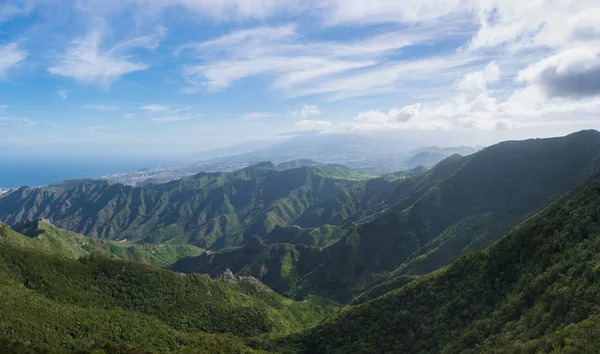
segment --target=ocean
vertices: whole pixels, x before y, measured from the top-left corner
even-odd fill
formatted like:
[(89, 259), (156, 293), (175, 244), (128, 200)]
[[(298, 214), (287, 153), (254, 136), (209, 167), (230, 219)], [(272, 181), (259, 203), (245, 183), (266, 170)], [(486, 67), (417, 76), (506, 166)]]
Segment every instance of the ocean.
[(65, 159), (55, 158), (51, 159), (0, 157), (0, 188), (8, 188), (16, 186), (41, 186), (64, 180), (81, 178), (98, 177), (109, 174), (123, 172), (130, 172), (139, 170), (143, 168), (149, 168), (166, 166), (176, 162), (166, 163), (164, 161), (132, 159), (128, 160), (102, 159)]

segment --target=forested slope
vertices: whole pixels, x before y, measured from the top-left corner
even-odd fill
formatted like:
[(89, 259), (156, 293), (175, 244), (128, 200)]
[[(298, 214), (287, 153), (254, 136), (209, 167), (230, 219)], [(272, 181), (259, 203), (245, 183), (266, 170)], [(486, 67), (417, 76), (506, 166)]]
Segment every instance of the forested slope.
[[(17, 247), (4, 242), (0, 248), (0, 312), (3, 316), (0, 322), (0, 338), (6, 347), (15, 342), (19, 347), (73, 351), (119, 346), (162, 352), (188, 347), (214, 345), (213, 350), (220, 347), (219, 341), (226, 341), (230, 347), (244, 347), (246, 339), (253, 336), (271, 336), (298, 331), (315, 324), (331, 312), (333, 306), (325, 300), (313, 297), (301, 302), (294, 302), (275, 293), (254, 278), (224, 277), (220, 280), (211, 280), (207, 275), (184, 275), (156, 268), (136, 262), (113, 260), (97, 255), (89, 255), (77, 260)], [(5, 227), (0, 231), (2, 238), (9, 237)]]
[(306, 334), (292, 340), (296, 350), (308, 353), (320, 353), (441, 352), (448, 353), (519, 352), (530, 353), (545, 352), (594, 353), (600, 350), (600, 234), (600, 180), (571, 199), (554, 205), (528, 220), (488, 249), (463, 256), (449, 266), (432, 274), (408, 281), (397, 289), (356, 306), (349, 306), (338, 315), (325, 321)]

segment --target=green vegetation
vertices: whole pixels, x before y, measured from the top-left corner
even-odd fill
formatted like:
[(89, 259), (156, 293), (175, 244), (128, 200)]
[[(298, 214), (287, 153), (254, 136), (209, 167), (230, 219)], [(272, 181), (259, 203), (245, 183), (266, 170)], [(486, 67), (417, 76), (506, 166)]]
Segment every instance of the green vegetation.
[[(102, 181), (70, 181), (38, 189), (21, 188), (0, 198), (0, 217), (13, 223), (34, 216), (49, 216), (54, 222), (89, 231), (91, 238), (55, 227), (46, 220), (27, 221), (12, 228), (0, 224), (0, 352), (12, 353), (49, 351), (70, 352), (99, 350), (118, 353), (172, 352), (191, 353), (252, 353), (257, 352), (356, 353), (597, 353), (600, 349), (600, 149), (600, 132), (585, 131), (562, 138), (501, 143), (466, 157), (453, 155), (431, 169), (366, 180), (343, 167), (299, 161), (279, 168), (266, 162), (229, 174), (201, 174), (164, 184), (133, 188)], [(340, 311), (329, 298), (349, 304)], [(207, 251), (189, 244), (211, 245)]]
[(271, 163), (262, 163), (231, 173), (203, 173), (162, 184), (149, 184), (142, 187), (131, 187), (107, 181), (85, 180), (63, 182), (40, 188), (21, 188), (0, 198), (0, 220), (12, 226), (31, 220), (46, 218), (58, 227), (98, 239), (150, 243), (191, 244), (204, 248), (219, 248), (239, 246), (255, 235), (266, 235), (277, 226), (298, 223), (303, 226), (301, 220), (306, 219), (306, 223), (318, 226), (343, 222), (345, 217), (353, 213), (364, 188), (366, 177), (338, 165), (324, 165), (304, 166), (292, 169), (280, 170)]
[(15, 232), (5, 225), (0, 225), (4, 231), (0, 241), (23, 247), (61, 255), (75, 259), (91, 253), (98, 253), (113, 258), (139, 261), (161, 267), (167, 266), (184, 257), (198, 256), (203, 253), (203, 249), (190, 245), (150, 244), (132, 244), (125, 241), (115, 242), (91, 239), (82, 235), (57, 228), (52, 225), (46, 220), (35, 220), (18, 225)]
[(446, 265), (462, 255), (487, 247), (532, 215), (573, 188), (600, 175), (600, 132), (586, 131), (559, 138), (507, 142), (489, 147), (468, 157), (452, 156), (421, 176), (398, 181), (394, 194), (405, 196), (378, 216), (362, 222), (334, 244), (324, 249), (324, 262), (302, 279), (302, 285), (344, 302), (350, 301), (373, 282), (381, 282), (381, 277), (389, 278), (404, 274), (425, 274)]
[(600, 314), (599, 310), (600, 284), (600, 180), (570, 200), (553, 206), (533, 217), (488, 249), (461, 257), (450, 266), (426, 276), (406, 282), (397, 289), (355, 306), (349, 306), (339, 314), (325, 321), (304, 335), (291, 337), (286, 345), (308, 353), (386, 352), (469, 353), (494, 352), (534, 353), (543, 352), (570, 353), (596, 353), (600, 348)]
[(175, 271), (187, 273), (206, 273), (216, 277), (227, 268), (238, 275), (255, 277), (277, 292), (293, 298), (302, 298), (309, 294), (308, 292), (298, 293), (301, 289), (300, 284), (301, 279), (321, 263), (323, 254), (319, 249), (299, 245), (285, 244), (264, 244), (256, 237), (245, 246), (233, 249), (206, 253), (200, 256), (184, 258), (174, 264), (169, 268)]
[[(525, 220), (571, 189), (600, 175), (600, 132), (585, 131), (560, 138), (505, 142), (466, 157), (453, 155), (430, 170), (421, 170), (411, 177), (373, 179), (362, 183), (353, 193), (336, 194), (304, 210), (292, 225), (275, 226), (269, 233), (257, 233), (268, 246), (260, 252), (248, 252), (244, 249), (225, 250), (212, 256), (185, 259), (177, 263), (180, 272), (211, 272), (229, 268), (239, 274), (251, 274), (283, 294), (299, 297), (316, 293), (344, 302), (350, 302), (357, 296), (373, 287), (402, 275), (426, 274), (447, 265), (461, 256), (487, 247)], [(289, 274), (280, 270), (282, 264), (292, 264)], [(290, 204), (285, 210), (295, 210)], [(308, 251), (299, 245), (313, 248)]]
[[(0, 337), (5, 348), (23, 346), (38, 349), (48, 348), (67, 351), (90, 350), (118, 345), (145, 350), (163, 352), (186, 348), (209, 351), (225, 342), (232, 348), (244, 348), (246, 339), (252, 336), (274, 336), (301, 330), (315, 324), (329, 314), (333, 308), (331, 303), (312, 296), (300, 303), (281, 297), (254, 279), (237, 277), (212, 280), (206, 275), (184, 275), (151, 267), (137, 262), (113, 260), (94, 254), (75, 260), (16, 247), (6, 243), (0, 249), (0, 311), (3, 315), (0, 324)], [(12, 232), (3, 226), (1, 232), (2, 238), (13, 237)], [(230, 335), (240, 337), (230, 341)]]

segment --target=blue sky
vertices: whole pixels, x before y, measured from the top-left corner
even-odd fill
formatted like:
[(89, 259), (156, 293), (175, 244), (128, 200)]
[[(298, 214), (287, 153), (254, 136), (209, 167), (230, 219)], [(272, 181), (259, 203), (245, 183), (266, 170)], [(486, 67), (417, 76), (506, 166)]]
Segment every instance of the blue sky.
[(178, 156), (258, 139), (278, 139), (302, 132), (384, 134), (422, 136), (424, 145), (488, 144), (505, 139), (558, 135), (581, 129), (600, 127), (600, 6), (596, 0), (499, 1), (495, 0), (151, 0), (0, 0), (0, 149), (3, 153), (63, 156)]

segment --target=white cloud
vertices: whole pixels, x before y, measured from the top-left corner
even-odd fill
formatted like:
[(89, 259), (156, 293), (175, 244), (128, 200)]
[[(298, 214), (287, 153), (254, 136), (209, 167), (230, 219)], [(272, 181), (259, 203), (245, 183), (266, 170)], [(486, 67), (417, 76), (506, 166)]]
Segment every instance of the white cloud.
[(93, 104), (87, 104), (89, 105), (84, 105), (83, 108), (92, 109), (105, 112), (115, 111), (115, 110), (119, 109), (119, 107), (115, 105), (111, 105)]
[(74, 79), (82, 83), (94, 83), (108, 86), (125, 75), (131, 73), (148, 69), (149, 65), (141, 62), (132, 60), (130, 52), (136, 48), (155, 49), (165, 31), (161, 27), (155, 35), (144, 36), (122, 41), (109, 48), (103, 48), (103, 34), (101, 30), (95, 30), (73, 41), (67, 51), (61, 56), (56, 64), (47, 70), (52, 74)]
[(322, 131), (327, 129), (331, 127), (332, 125), (333, 124), (329, 121), (325, 120), (304, 120), (294, 123), (294, 127), (301, 131)]
[(405, 89), (407, 93), (414, 93), (423, 87), (425, 91), (431, 91), (433, 88), (451, 84), (455, 81), (456, 77), (472, 70), (472, 66), (478, 64), (482, 59), (478, 57), (456, 54), (444, 57), (434, 57), (423, 59), (393, 62), (349, 75), (322, 80), (309, 87), (303, 87), (296, 92), (295, 96), (323, 94), (328, 94), (330, 99), (334, 100), (390, 92), (400, 92)]
[(367, 24), (390, 23), (415, 23), (427, 21), (434, 21), (440, 18), (461, 15), (463, 16), (468, 15), (471, 8), (470, 1), (460, 0), (408, 0), (400, 1), (378, 0), (325, 0), (321, 3), (325, 13), (326, 20), (333, 24)]
[(477, 33), (470, 42), (469, 49), (477, 49), (501, 46), (507, 46), (513, 49), (520, 49), (532, 47), (550, 47), (555, 48), (569, 46), (582, 40), (588, 41), (594, 36), (599, 40), (600, 28), (600, 5), (594, 0), (534, 1), (506, 0), (488, 0), (484, 1), (471, 1), (478, 14), (480, 27)]
[(68, 92), (65, 90), (61, 90), (56, 93), (63, 99), (67, 99), (68, 95)]
[(595, 120), (600, 111), (600, 97), (592, 100), (573, 100), (561, 98), (549, 98), (539, 89), (535, 87), (528, 87), (514, 91), (508, 98), (502, 100), (487, 93), (482, 93), (470, 100), (461, 95), (440, 102), (420, 103), (391, 110), (387, 112), (377, 111), (367, 111), (359, 113), (352, 121), (342, 123), (340, 129), (344, 131), (380, 131), (403, 130), (430, 130), (477, 129), (488, 130), (527, 126), (533, 124), (542, 125), (551, 125), (558, 121), (564, 122), (566, 117), (575, 117), (579, 120)]
[(494, 82), (498, 81), (500, 77), (500, 70), (496, 63), (492, 61), (482, 70), (469, 73), (460, 78), (456, 83), (456, 88), (461, 91), (483, 91), (487, 89), (487, 85)]
[(313, 116), (314, 115), (318, 115), (322, 113), (316, 105), (311, 105), (303, 104), (301, 110), (299, 111), (293, 111), (291, 112), (292, 116), (305, 117)]
[(241, 119), (247, 121), (254, 121), (269, 118), (274, 117), (274, 114), (267, 112), (255, 112), (251, 113), (248, 113), (244, 115)]
[(123, 116), (125, 119), (130, 120), (134, 119), (135, 118), (135, 114), (131, 113), (124, 113)]
[(10, 43), (5, 45), (0, 45), (0, 78), (4, 77), (9, 71), (9, 70), (26, 59), (28, 53), (21, 49), (20, 49), (17, 43)]
[(297, 88), (309, 89), (323, 81), (340, 76), (350, 76), (370, 68), (374, 68), (402, 48), (432, 39), (435, 35), (428, 29), (412, 29), (408, 31), (383, 33), (358, 40), (341, 42), (308, 41), (299, 35), (295, 26), (290, 25), (282, 27), (263, 27), (238, 31), (203, 43), (186, 45), (181, 50), (193, 48), (200, 57), (202, 63), (183, 66), (183, 77), (194, 87), (212, 91), (223, 90), (237, 81), (247, 78), (261, 76), (269, 79), (273, 88), (293, 96)]

